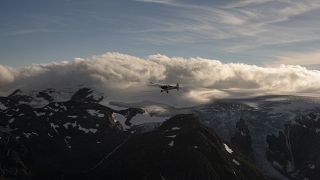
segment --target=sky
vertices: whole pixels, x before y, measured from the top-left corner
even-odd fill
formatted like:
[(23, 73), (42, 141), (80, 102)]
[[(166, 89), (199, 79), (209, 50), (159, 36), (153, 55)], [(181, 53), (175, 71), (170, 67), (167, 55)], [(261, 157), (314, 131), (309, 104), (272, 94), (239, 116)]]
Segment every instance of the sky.
[[(320, 14), (320, 0), (314, 0), (160, 0), (30, 0), (26, 1), (16, 0), (1, 0), (0, 10), (0, 95), (7, 95), (15, 89), (30, 91), (51, 88), (62, 89), (88, 87), (104, 93), (111, 100), (131, 102), (152, 100), (158, 102), (166, 102), (183, 104), (206, 103), (218, 98), (239, 98), (274, 94), (319, 96), (320, 92)], [(160, 89), (150, 86), (150, 81), (158, 83), (171, 84), (181, 83), (181, 90), (170, 93), (160, 93)]]
[(286, 64), (302, 65), (312, 69), (320, 68), (320, 22), (318, 18), (320, 14), (320, 1), (316, 0), (211, 0), (77, 0), (30, 0), (26, 1), (16, 0), (2, 0), (0, 7), (0, 64), (13, 67), (22, 67), (32, 64), (41, 64), (71, 60), (78, 57), (85, 58), (110, 52), (117, 52), (147, 59), (149, 55), (160, 54), (172, 57), (199, 57), (218, 60), (224, 63), (240, 63), (251, 64), (265, 67)]

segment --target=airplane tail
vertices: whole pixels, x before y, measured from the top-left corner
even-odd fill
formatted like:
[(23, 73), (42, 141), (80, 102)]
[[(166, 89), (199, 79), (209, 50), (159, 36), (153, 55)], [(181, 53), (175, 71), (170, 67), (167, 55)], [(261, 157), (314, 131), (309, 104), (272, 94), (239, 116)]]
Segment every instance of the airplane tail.
[(180, 89), (179, 84), (179, 83), (176, 84), (177, 91), (179, 91), (179, 87)]

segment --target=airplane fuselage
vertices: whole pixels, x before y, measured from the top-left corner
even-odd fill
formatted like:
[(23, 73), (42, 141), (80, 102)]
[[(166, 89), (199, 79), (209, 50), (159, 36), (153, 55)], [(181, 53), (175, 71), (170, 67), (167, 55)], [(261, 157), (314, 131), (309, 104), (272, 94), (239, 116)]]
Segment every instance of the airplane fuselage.
[(151, 85), (155, 85), (159, 87), (160, 89), (161, 87), (161, 92), (165, 92), (164, 91), (168, 93), (169, 93), (170, 90), (172, 90), (176, 89), (178, 92), (179, 88), (179, 83), (176, 84), (176, 86), (168, 84), (160, 84), (152, 83), (151, 81)]
[(178, 91), (179, 87), (170, 85), (162, 85), (164, 86), (160, 86), (161, 90), (161, 92), (167, 91), (165, 92), (169, 93), (170, 89), (171, 90), (177, 89)]
[(164, 86), (160, 86), (160, 88), (164, 90), (168, 90), (177, 89), (177, 87), (175, 86), (166, 85)]

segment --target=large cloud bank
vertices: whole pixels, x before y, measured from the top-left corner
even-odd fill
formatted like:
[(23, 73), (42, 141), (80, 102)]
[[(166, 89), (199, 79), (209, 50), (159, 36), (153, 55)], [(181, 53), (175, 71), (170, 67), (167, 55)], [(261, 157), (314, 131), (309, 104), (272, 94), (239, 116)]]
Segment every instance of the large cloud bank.
[[(277, 67), (264, 67), (235, 63), (231, 63), (225, 64), (219, 61), (200, 58), (191, 58), (169, 57), (162, 55), (152, 55), (145, 59), (118, 53), (107, 53), (98, 56), (94, 56), (86, 59), (77, 58), (72, 61), (66, 61), (47, 64), (36, 64), (17, 69), (0, 65), (0, 91), (5, 92), (18, 88), (32, 90), (37, 89), (67, 87), (82, 85), (92, 87), (103, 91), (108, 98), (111, 99), (145, 100), (160, 99), (164, 101), (169, 99), (182, 100), (193, 102), (206, 102), (213, 98), (230, 97), (238, 97), (246, 95), (281, 94), (287, 94), (306, 93), (315, 95), (320, 92), (320, 71), (310, 70), (300, 66), (294, 66), (284, 65)], [(183, 85), (182, 91), (165, 94), (161, 94), (159, 90), (154, 87), (147, 86), (150, 81), (164, 83), (174, 83), (178, 82)]]

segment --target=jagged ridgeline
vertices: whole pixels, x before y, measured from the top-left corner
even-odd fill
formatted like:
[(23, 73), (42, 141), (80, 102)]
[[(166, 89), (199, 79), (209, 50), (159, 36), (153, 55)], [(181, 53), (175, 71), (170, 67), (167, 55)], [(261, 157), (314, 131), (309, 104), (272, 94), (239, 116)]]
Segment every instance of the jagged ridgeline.
[(98, 103), (104, 98), (95, 94), (89, 88), (82, 88), (76, 92), (68, 99), (56, 101), (55, 90), (49, 89), (30, 96), (18, 90), (6, 97), (0, 97), (0, 136), (0, 172), (1, 178), (14, 179), (118, 179), (230, 179), (264, 179), (263, 175), (243, 156), (235, 150), (226, 149), (229, 145), (221, 139), (211, 130), (202, 125), (195, 115), (178, 115), (168, 119), (160, 125), (154, 127), (150, 130), (139, 131), (138, 127), (125, 130), (120, 122), (115, 118), (115, 114), (122, 116), (127, 125), (130, 125), (130, 120), (138, 114), (145, 113), (143, 109), (131, 108), (116, 110)]
[(88, 88), (82, 88), (78, 90), (59, 91), (54, 89), (28, 92), (17, 90), (5, 97), (0, 97), (0, 178), (5, 179), (156, 179), (162, 180), (195, 179), (293, 179), (304, 179), (315, 180), (320, 179), (320, 101), (316, 98), (289, 96), (267, 96), (245, 99), (217, 100), (211, 103), (190, 107), (175, 107), (150, 101), (130, 103), (126, 102), (115, 102), (108, 104), (104, 95)]

